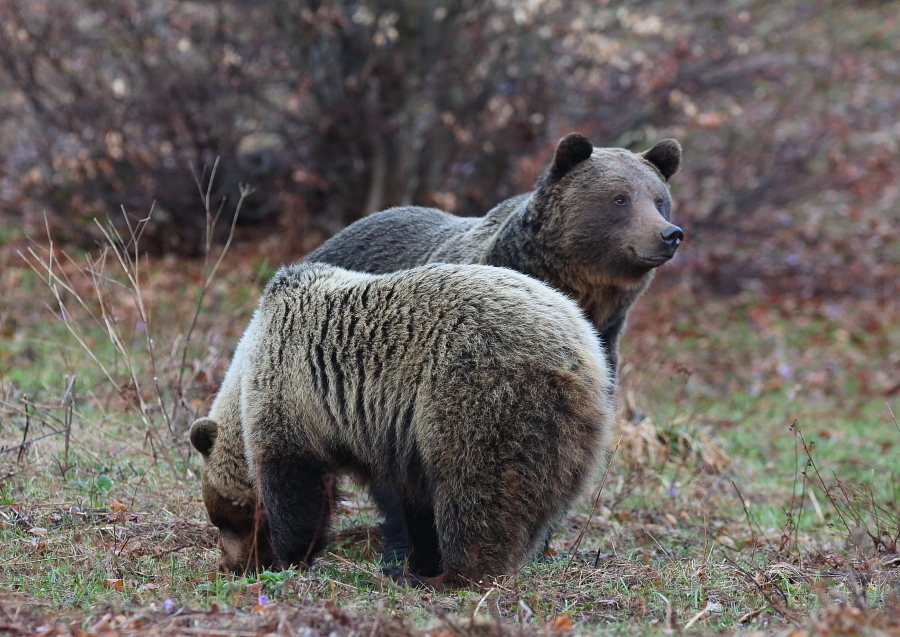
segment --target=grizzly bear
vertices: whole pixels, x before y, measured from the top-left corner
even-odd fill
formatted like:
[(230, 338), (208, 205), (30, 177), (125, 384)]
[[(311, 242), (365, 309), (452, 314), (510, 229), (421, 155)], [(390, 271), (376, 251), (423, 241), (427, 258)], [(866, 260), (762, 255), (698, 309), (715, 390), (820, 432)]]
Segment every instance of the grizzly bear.
[[(620, 148), (595, 148), (584, 135), (573, 133), (559, 141), (552, 161), (532, 192), (504, 201), (480, 218), (460, 218), (433, 208), (411, 207), (392, 208), (357, 221), (309, 254), (305, 260), (323, 262), (362, 272), (387, 273), (428, 263), (477, 263), (510, 268), (539, 279), (575, 299), (593, 323), (605, 348), (611, 371), (615, 378), (618, 359), (618, 344), (629, 309), (653, 278), (655, 269), (672, 258), (684, 236), (680, 228), (670, 223), (671, 201), (667, 181), (679, 168), (682, 152), (678, 141), (666, 138), (639, 155)], [(388, 563), (403, 558), (406, 540), (397, 502), (386, 489), (377, 485), (370, 492), (386, 520), (382, 529), (382, 546)]]
[(211, 521), (221, 529), (222, 566), (235, 571), (275, 564), (308, 567), (325, 546), (338, 495), (338, 476), (345, 473), (364, 483), (384, 484), (396, 494), (409, 539), (408, 572), (431, 584), (458, 585), (507, 574), (542, 547), (549, 533), (556, 528), (605, 449), (613, 416), (608, 363), (593, 328), (575, 303), (541, 282), (511, 270), (479, 265), (431, 265), (386, 275), (363, 274), (317, 263), (301, 263), (283, 268), (269, 282), (238, 348), (208, 417), (194, 422), (189, 438), (203, 457), (203, 496)]
[(538, 279), (574, 298), (595, 326), (603, 342), (614, 374), (617, 366), (619, 340), (629, 308), (651, 282), (655, 269), (672, 258), (684, 236), (680, 228), (670, 223), (671, 201), (667, 181), (679, 168), (682, 150), (677, 140), (665, 139), (640, 155), (621, 148), (594, 148), (586, 137), (575, 132), (560, 140), (550, 165), (539, 180), (534, 191), (501, 202), (484, 217), (461, 218), (436, 209), (411, 206), (387, 209), (355, 222), (304, 258), (366, 273), (387, 273), (431, 263), (477, 263), (513, 269)]

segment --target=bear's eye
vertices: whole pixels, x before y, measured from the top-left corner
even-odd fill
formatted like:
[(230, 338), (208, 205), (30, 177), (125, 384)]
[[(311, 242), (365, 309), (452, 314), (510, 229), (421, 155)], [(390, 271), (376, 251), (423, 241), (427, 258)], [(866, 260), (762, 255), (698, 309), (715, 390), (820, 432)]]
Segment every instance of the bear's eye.
[(659, 211), (663, 211), (665, 203), (663, 200), (659, 200), (656, 202), (656, 206)]
[(621, 206), (627, 205), (628, 201), (626, 197), (621, 195), (620, 195), (616, 197), (615, 196), (614, 202), (616, 205)]

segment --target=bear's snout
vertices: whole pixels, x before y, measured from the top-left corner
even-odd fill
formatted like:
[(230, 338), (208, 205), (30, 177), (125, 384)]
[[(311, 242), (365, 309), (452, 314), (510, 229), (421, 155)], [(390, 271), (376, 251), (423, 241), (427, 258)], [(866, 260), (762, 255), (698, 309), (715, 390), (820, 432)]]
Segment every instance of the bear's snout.
[(684, 233), (680, 227), (673, 225), (669, 225), (666, 229), (661, 232), (660, 237), (668, 253), (668, 257), (671, 258), (674, 254), (679, 244), (684, 238)]
[(268, 526), (257, 529), (255, 534), (240, 536), (233, 533), (220, 531), (218, 545), (221, 555), (218, 565), (219, 570), (226, 573), (255, 573), (272, 568), (277, 563), (269, 538)]

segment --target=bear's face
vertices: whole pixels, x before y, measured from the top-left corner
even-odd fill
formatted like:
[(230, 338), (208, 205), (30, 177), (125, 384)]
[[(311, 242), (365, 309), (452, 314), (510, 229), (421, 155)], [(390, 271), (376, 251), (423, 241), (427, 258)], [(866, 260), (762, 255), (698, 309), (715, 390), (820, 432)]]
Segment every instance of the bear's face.
[(190, 432), (191, 444), (202, 454), (203, 462), (201, 473), (203, 499), (210, 520), (219, 530), (218, 546), (223, 554), (218, 567), (223, 571), (239, 573), (262, 570), (271, 567), (275, 562), (275, 556), (271, 544), (265, 509), (258, 502), (255, 491), (247, 485), (246, 470), (242, 450), (229, 448), (233, 446), (240, 447), (240, 441), (229, 441), (219, 436), (219, 428), (216, 422), (208, 418), (201, 418), (192, 425)]
[(554, 212), (545, 218), (545, 231), (552, 234), (561, 256), (568, 261), (590, 267), (609, 282), (636, 280), (671, 259), (684, 236), (682, 230), (670, 222), (672, 205), (667, 180), (679, 167), (681, 155), (680, 145), (674, 140), (663, 140), (641, 155), (622, 149), (594, 148), (585, 137), (573, 133), (559, 142), (553, 163), (545, 176), (543, 192), (546, 199), (543, 205)]

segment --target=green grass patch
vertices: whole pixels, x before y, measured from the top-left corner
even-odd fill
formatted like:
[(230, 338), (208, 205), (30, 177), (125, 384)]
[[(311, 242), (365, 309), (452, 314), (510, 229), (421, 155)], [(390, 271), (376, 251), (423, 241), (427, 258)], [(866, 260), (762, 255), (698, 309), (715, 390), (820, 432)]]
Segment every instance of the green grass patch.
[[(469, 590), (441, 592), (402, 586), (380, 576), (376, 515), (366, 496), (349, 483), (336, 522), (336, 539), (310, 572), (265, 572), (255, 576), (226, 575), (217, 570), (216, 530), (207, 521), (200, 496), (199, 461), (185, 438), (191, 419), (205, 413), (260, 291), (259, 267), (220, 273), (198, 306), (203, 264), (174, 272), (163, 263), (152, 263), (141, 280), (145, 313), (135, 312), (134, 297), (125, 285), (110, 288), (105, 312), (118, 320), (114, 333), (84, 308), (71, 310), (69, 328), (54, 313), (52, 296), (33, 275), (23, 275), (24, 286), (6, 292), (4, 324), (16, 327), (0, 344), (0, 601), (36, 623), (63, 620), (84, 629), (100, 626), (243, 632), (277, 630), (278, 622), (370, 634), (457, 636), (524, 634), (728, 634), (759, 629), (778, 632), (853, 621), (888, 627), (900, 585), (895, 557), (899, 532), (896, 461), (900, 432), (888, 408), (898, 412), (891, 364), (882, 354), (898, 345), (898, 322), (887, 320), (874, 305), (779, 304), (750, 296), (720, 299), (657, 291), (640, 302), (625, 337), (617, 450), (600, 491), (600, 475), (550, 543), (555, 554), (525, 565), (517, 573)], [(87, 349), (73, 336), (73, 325)]]

